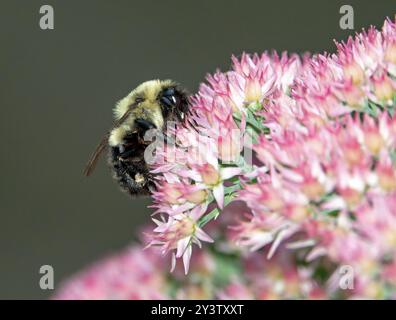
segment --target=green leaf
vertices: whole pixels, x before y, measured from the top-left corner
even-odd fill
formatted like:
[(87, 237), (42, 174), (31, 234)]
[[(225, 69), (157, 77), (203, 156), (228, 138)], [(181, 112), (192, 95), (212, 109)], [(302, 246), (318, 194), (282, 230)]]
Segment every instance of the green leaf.
[(393, 164), (396, 164), (396, 150), (394, 149), (395, 150), (391, 150), (390, 153), (390, 157)]
[(248, 105), (247, 108), (249, 111), (256, 112), (262, 109), (263, 107), (263, 106), (260, 102), (256, 101), (257, 102), (253, 102)]
[[(210, 221), (217, 218), (218, 217), (220, 213), (220, 209), (216, 207), (212, 211), (205, 215), (198, 221), (198, 225), (200, 228), (207, 224)], [(224, 201), (224, 207), (228, 205), (234, 199), (235, 195), (236, 194), (232, 193), (225, 196)]]
[(321, 211), (321, 214), (327, 215), (333, 217), (337, 217), (339, 214), (341, 210), (339, 209), (327, 209), (329, 210), (325, 210)]
[(371, 101), (367, 100), (364, 105), (363, 108), (363, 112), (368, 114), (373, 117), (377, 117), (377, 111), (378, 109), (376, 104)]
[(230, 283), (230, 279), (236, 276), (240, 278), (242, 272), (241, 261), (239, 257), (234, 255), (230, 255), (217, 252), (216, 251), (213, 255), (216, 265), (216, 269), (213, 277), (213, 281), (216, 287), (222, 287)]
[(210, 221), (217, 218), (220, 212), (221, 211), (217, 208), (215, 208), (209, 213), (203, 216), (198, 222), (198, 226), (201, 228), (205, 225)]
[[(257, 115), (253, 113), (249, 110), (247, 110), (246, 115), (246, 125), (254, 130), (259, 134), (267, 134), (270, 132), (268, 127), (267, 127), (262, 123), (263, 119), (262, 117)], [(236, 120), (239, 124), (242, 120), (242, 115), (239, 113), (234, 113), (233, 116), (234, 120)]]
[(236, 183), (236, 184), (224, 188), (224, 192), (226, 196), (230, 194), (235, 193), (236, 191), (241, 189), (242, 187), (240, 183)]

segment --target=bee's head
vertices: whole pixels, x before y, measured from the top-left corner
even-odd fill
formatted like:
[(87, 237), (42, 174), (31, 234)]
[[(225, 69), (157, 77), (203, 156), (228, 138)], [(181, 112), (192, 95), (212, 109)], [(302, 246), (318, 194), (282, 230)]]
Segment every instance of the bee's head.
[(124, 117), (128, 112), (129, 114), (122, 122), (119, 127), (113, 129), (109, 138), (110, 145), (117, 145), (121, 143), (126, 134), (137, 132), (143, 133), (150, 129), (163, 130), (166, 126), (167, 121), (179, 121), (183, 119), (185, 114), (188, 110), (188, 99), (186, 93), (174, 82), (170, 80), (160, 81), (162, 80), (153, 80), (142, 83), (127, 96), (118, 102), (114, 110), (115, 119), (118, 121)]

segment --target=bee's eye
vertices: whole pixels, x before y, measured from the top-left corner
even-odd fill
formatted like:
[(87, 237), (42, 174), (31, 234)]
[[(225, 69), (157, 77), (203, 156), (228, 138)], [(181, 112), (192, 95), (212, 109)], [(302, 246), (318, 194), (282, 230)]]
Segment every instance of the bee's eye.
[(177, 106), (178, 102), (178, 98), (177, 96), (174, 88), (168, 88), (163, 91), (161, 96), (160, 98), (160, 102), (166, 107), (173, 107)]

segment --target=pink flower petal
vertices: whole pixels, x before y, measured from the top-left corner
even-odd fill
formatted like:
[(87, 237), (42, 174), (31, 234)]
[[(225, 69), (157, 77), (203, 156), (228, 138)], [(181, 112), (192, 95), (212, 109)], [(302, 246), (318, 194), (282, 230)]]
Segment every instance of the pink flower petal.
[(221, 179), (224, 180), (230, 179), (230, 178), (235, 176), (241, 174), (242, 170), (241, 168), (237, 167), (225, 167), (227, 168), (222, 168), (220, 172), (221, 172)]
[(220, 209), (224, 208), (223, 207), (224, 201), (224, 187), (222, 183), (219, 184), (213, 188), (213, 194), (216, 201)]

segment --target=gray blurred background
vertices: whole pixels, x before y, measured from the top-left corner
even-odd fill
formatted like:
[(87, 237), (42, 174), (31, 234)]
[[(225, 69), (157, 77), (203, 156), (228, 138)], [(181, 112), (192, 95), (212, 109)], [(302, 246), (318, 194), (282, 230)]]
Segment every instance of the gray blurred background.
[[(187, 1), (102, 1), (0, 0), (0, 139), (2, 148), (0, 162), (0, 298), (35, 299), (47, 298), (53, 293), (39, 288), (39, 267), (45, 264), (53, 265), (55, 272), (55, 286), (72, 274), (103, 256), (120, 249), (137, 239), (139, 226), (150, 221), (149, 199), (132, 200), (118, 190), (104, 161), (100, 163), (94, 175), (88, 179), (81, 174), (86, 161), (96, 144), (112, 123), (112, 108), (115, 102), (141, 82), (155, 78), (173, 78), (194, 92), (207, 73), (230, 68), (230, 55), (244, 52), (260, 52), (271, 49), (305, 52), (334, 51), (333, 39), (346, 39), (353, 31), (339, 29), (339, 7), (344, 4), (351, 4), (355, 10), (355, 31), (371, 24), (381, 26), (385, 16), (393, 16), (396, 12), (395, 2), (391, 0), (375, 1), (252, 1), (221, 0)], [(55, 29), (44, 31), (39, 28), (39, 7), (44, 4), (53, 5), (55, 12)]]

